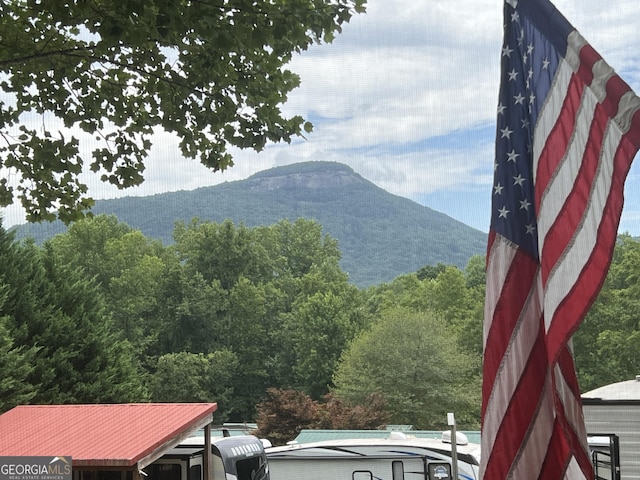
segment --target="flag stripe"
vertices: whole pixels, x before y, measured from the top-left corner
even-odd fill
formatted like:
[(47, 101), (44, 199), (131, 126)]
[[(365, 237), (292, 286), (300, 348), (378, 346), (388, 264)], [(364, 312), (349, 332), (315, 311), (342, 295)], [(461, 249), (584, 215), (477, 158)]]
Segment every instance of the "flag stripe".
[[(563, 60), (560, 65), (553, 81), (552, 88), (545, 102), (535, 130), (533, 148), (533, 165), (534, 181), (536, 185), (541, 182), (546, 187), (552, 174), (555, 169), (555, 165), (550, 166), (540, 165), (541, 161), (542, 153), (547, 143), (552, 131), (558, 123), (557, 119), (563, 112), (566, 97), (574, 79), (573, 71), (569, 62)], [(546, 174), (546, 175), (539, 179), (539, 174)], [(539, 197), (535, 203), (541, 204)], [(580, 95), (582, 91), (582, 87), (580, 85)], [(545, 188), (540, 188), (541, 193)], [(574, 89), (577, 88), (574, 81)]]
[[(583, 102), (584, 90), (574, 81), (568, 92), (568, 97), (563, 109), (563, 113), (558, 119), (557, 127), (551, 134), (538, 167), (549, 167), (539, 173), (535, 188), (536, 194), (536, 208), (538, 212), (538, 238), (544, 240), (540, 245), (540, 255), (544, 260), (546, 256), (552, 256), (557, 259), (570, 239), (564, 239), (561, 247), (554, 245), (554, 241), (547, 242), (546, 238), (553, 225), (557, 225), (558, 218), (563, 212), (571, 211), (566, 205), (567, 200), (581, 175), (586, 174), (581, 169), (581, 158), (587, 144), (587, 135), (581, 134), (570, 135), (576, 124), (586, 123), (592, 120), (593, 108), (596, 100), (588, 94), (589, 100)], [(543, 284), (549, 272), (548, 265), (543, 264)], [(556, 248), (554, 252), (547, 251), (552, 246)], [(566, 231), (571, 232), (571, 228), (567, 227)]]
[(563, 388), (564, 388), (573, 393), (574, 397), (579, 398), (580, 394), (580, 390), (577, 378), (575, 372), (575, 366), (570, 344), (567, 344), (558, 358), (557, 369), (558, 374), (562, 375)]
[(574, 458), (572, 458), (567, 468), (566, 473), (564, 478), (567, 480), (576, 480), (592, 478), (592, 472), (587, 473), (578, 465)]
[[(536, 176), (536, 204), (538, 209), (543, 204), (543, 200), (546, 196), (550, 183), (555, 180), (554, 175), (559, 165), (567, 156), (567, 142), (572, 139), (572, 133), (579, 111), (585, 109), (581, 104), (584, 88), (575, 75), (571, 75), (571, 80), (565, 93), (564, 101), (560, 107), (560, 112), (552, 129), (547, 135), (545, 144), (538, 160), (534, 165)], [(550, 217), (555, 218), (555, 214), (549, 213)], [(562, 179), (557, 179), (564, 184), (573, 182), (562, 182)], [(540, 228), (541, 221), (539, 217), (538, 222)], [(571, 145), (579, 143), (573, 141)], [(554, 205), (552, 200), (549, 205)], [(559, 210), (560, 206), (555, 208)]]
[[(559, 353), (562, 345), (579, 325), (574, 322), (568, 322), (565, 318), (582, 317), (594, 301), (605, 277), (602, 273), (607, 271), (611, 260), (616, 237), (609, 232), (617, 232), (623, 200), (622, 194), (623, 188), (622, 182), (630, 166), (627, 149), (621, 148), (615, 158), (616, 162), (615, 176), (613, 165), (605, 164), (601, 170), (598, 181), (599, 184), (606, 184), (607, 190), (611, 190), (604, 205), (597, 205), (593, 202), (586, 220), (590, 227), (582, 229), (573, 246), (571, 254), (555, 273), (548, 285), (549, 290), (545, 298), (545, 316), (550, 319), (548, 330), (549, 359), (555, 358)], [(585, 252), (590, 252), (584, 269), (579, 272), (579, 277), (571, 274), (576, 272), (567, 267), (573, 263), (583, 263), (585, 258)], [(619, 178), (617, 188), (611, 188), (611, 178)], [(568, 292), (566, 286), (573, 286)], [(599, 281), (593, 281), (598, 276)]]
[[(517, 249), (501, 236), (496, 236), (494, 232), (489, 232), (489, 246), (487, 256), (487, 278), (486, 291), (490, 292), (485, 303), (485, 317), (489, 319), (493, 319), (496, 306), (500, 298), (500, 294), (507, 276)], [(483, 345), (487, 345), (487, 337), (490, 330), (491, 323), (488, 322), (484, 324)], [(499, 249), (499, 251), (493, 251)]]
[[(526, 368), (534, 346), (534, 342), (540, 333), (542, 313), (540, 308), (541, 304), (538, 296), (542, 294), (537, 274), (536, 286), (532, 287), (530, 296), (526, 299), (522, 314), (517, 325), (511, 335), (511, 340), (508, 347), (508, 351), (501, 352), (503, 355), (495, 355), (500, 362), (499, 366), (487, 368), (487, 370), (495, 371), (497, 378), (490, 382), (485, 382), (485, 386), (493, 385), (496, 389), (484, 394), (487, 427), (483, 438), (486, 442), (485, 448), (490, 448), (495, 440), (499, 426), (499, 419), (504, 417), (507, 408), (519, 384), (522, 373)], [(486, 352), (484, 361), (488, 361), (494, 357), (494, 352)], [(498, 316), (495, 321), (499, 325), (500, 320)], [(487, 409), (487, 402), (492, 407)]]
[(543, 388), (540, 393), (540, 406), (533, 419), (527, 435), (528, 435), (520, 450), (520, 454), (514, 461), (509, 478), (519, 479), (528, 478), (537, 478), (542, 467), (547, 451), (547, 446), (552, 435), (553, 431), (552, 427), (554, 422), (553, 394), (550, 376), (547, 374)]
[(565, 436), (568, 440), (570, 448), (577, 463), (583, 472), (588, 472), (592, 467), (588, 450), (581, 440), (587, 435), (580, 399), (580, 393), (576, 375), (573, 357), (567, 345), (559, 358), (559, 362), (555, 369), (556, 391), (559, 398), (558, 409), (562, 411), (562, 415), (558, 415), (559, 421), (564, 422)]
[[(619, 129), (609, 128), (604, 142), (600, 146), (599, 137), (600, 131), (592, 132), (593, 143), (599, 145), (596, 151), (591, 152), (588, 156), (589, 174), (595, 160), (602, 160), (594, 178), (590, 176), (585, 180), (592, 193), (586, 203), (587, 208), (582, 227), (577, 230), (578, 225), (570, 227), (577, 228), (570, 250), (566, 252), (562, 262), (555, 271), (545, 287), (549, 291), (545, 297), (545, 314), (551, 324), (557, 307), (569, 292), (569, 287), (580, 296), (579, 290), (576, 285), (578, 277), (584, 267), (594, 262), (589, 252), (594, 252), (598, 237), (611, 236), (609, 232), (617, 230), (616, 211), (621, 210), (621, 194), (611, 196), (611, 181), (622, 173), (625, 177), (629, 166), (622, 165), (614, 169), (615, 152), (620, 142)], [(599, 235), (600, 227), (602, 220), (607, 227), (614, 226), (613, 230), (606, 228)], [(598, 243), (598, 251), (603, 251), (603, 245)], [(601, 154), (599, 159), (594, 158), (599, 151)], [(616, 235), (609, 239), (612, 245)], [(590, 282), (591, 277), (587, 275), (585, 281)], [(601, 269), (607, 265), (598, 264)], [(607, 207), (609, 201), (615, 202)], [(583, 167), (586, 176), (587, 169)], [(546, 265), (543, 260), (543, 270)], [(600, 242), (606, 240), (601, 237)]]
[(540, 480), (563, 478), (567, 469), (570, 459), (567, 453), (569, 449), (561, 427), (558, 422), (556, 413), (556, 420), (553, 425), (553, 434), (550, 439), (544, 462), (540, 473), (537, 478)]
[(562, 163), (561, 170), (544, 200), (557, 208), (547, 208), (543, 204), (539, 206), (539, 234), (544, 240), (540, 242), (543, 283), (546, 287), (549, 276), (565, 252), (581, 223), (589, 202), (591, 187), (597, 172), (599, 158), (598, 154), (602, 142), (604, 126), (598, 121), (597, 106), (594, 111), (589, 108), (596, 105), (594, 96), (587, 91), (582, 102), (583, 108), (576, 122), (576, 131), (588, 132), (576, 136), (576, 141), (572, 142), (566, 161)]
[[(489, 462), (490, 468), (485, 472), (486, 478), (501, 478), (498, 472), (509, 470), (516, 457), (529, 428), (529, 423), (527, 419), (533, 417), (538, 408), (540, 400), (540, 394), (543, 390), (546, 376), (547, 361), (544, 352), (544, 332), (539, 327), (539, 332), (525, 368), (520, 376), (518, 385), (511, 398), (501, 422), (493, 445), (499, 444), (501, 448), (493, 448), (487, 451), (492, 457)], [(486, 451), (481, 444), (481, 451)]]
[[(531, 293), (538, 266), (528, 255), (518, 250), (504, 278), (501, 291), (498, 298), (503, 299), (495, 306), (493, 321), (490, 325), (487, 344), (491, 347), (484, 350), (485, 380), (483, 388), (492, 388), (495, 383), (495, 377), (498, 373), (506, 352), (510, 346), (516, 326), (521, 322), (521, 314), (523, 309), (527, 304), (527, 300)], [(488, 399), (492, 394), (491, 390), (485, 390), (482, 398)], [(518, 281), (511, 280), (514, 275), (519, 275)], [(500, 242), (508, 247), (508, 243), (501, 238)], [(486, 411), (486, 403), (483, 403), (483, 411)], [(525, 316), (525, 322), (530, 321)]]
[[(578, 52), (579, 62), (579, 67), (576, 73), (577, 75), (585, 85), (590, 85), (594, 78), (593, 66), (601, 59), (600, 55), (587, 43), (582, 41), (584, 39), (579, 39), (578, 37), (574, 37), (570, 42), (570, 48), (579, 48)], [(572, 44), (575, 41), (577, 45)], [(577, 46), (581, 44), (581, 48)]]

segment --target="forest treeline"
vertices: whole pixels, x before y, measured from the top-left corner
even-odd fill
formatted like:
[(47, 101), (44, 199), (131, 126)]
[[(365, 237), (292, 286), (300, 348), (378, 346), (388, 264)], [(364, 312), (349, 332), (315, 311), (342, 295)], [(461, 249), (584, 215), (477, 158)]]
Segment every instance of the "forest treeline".
[[(259, 417), (258, 405), (273, 405), (274, 391), (297, 391), (315, 406), (328, 402), (322, 412), (355, 412), (372, 405), (385, 411), (379, 418), (428, 430), (446, 426), (446, 412), (455, 412), (460, 428), (478, 428), (480, 409), (482, 326), (485, 276), (483, 256), (472, 256), (465, 269), (442, 265), (428, 266), (384, 284), (364, 289), (355, 288), (339, 265), (340, 247), (314, 220), (283, 221), (268, 227), (250, 228), (227, 221), (220, 223), (176, 223), (173, 244), (167, 247), (110, 216), (99, 216), (78, 222), (40, 246), (31, 241), (17, 241), (11, 233), (0, 227), (0, 412), (21, 404), (124, 402), (218, 402), (217, 421), (252, 421)], [(640, 243), (626, 235), (619, 238), (610, 272), (599, 298), (574, 338), (577, 368), (582, 390), (634, 377), (640, 370), (640, 354), (637, 348), (640, 331)]]

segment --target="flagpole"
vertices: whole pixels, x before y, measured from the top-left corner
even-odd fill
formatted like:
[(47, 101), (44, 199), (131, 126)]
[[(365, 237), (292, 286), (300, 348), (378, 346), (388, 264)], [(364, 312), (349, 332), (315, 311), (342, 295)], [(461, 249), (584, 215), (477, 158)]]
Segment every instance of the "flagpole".
[(452, 469), (452, 476), (453, 480), (458, 480), (458, 470), (457, 447), (457, 438), (456, 425), (455, 420), (454, 413), (448, 413), (448, 424), (451, 428), (451, 447)]

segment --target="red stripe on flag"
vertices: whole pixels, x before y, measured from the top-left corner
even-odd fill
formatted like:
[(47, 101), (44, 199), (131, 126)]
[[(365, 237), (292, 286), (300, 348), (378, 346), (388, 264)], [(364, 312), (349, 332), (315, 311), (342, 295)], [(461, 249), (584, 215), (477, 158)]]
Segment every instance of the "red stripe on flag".
[(563, 399), (558, 398), (556, 406), (559, 413), (557, 417), (562, 427), (570, 449), (574, 456), (581, 470), (586, 478), (593, 478), (593, 467), (591, 463), (590, 455), (586, 442), (584, 426), (584, 419), (581, 408), (581, 400), (580, 391), (576, 374), (574, 360), (569, 348), (566, 345), (558, 359), (558, 363), (565, 383), (569, 388), (568, 393), (574, 397), (572, 399), (580, 408), (577, 413), (580, 418), (572, 418), (575, 416), (571, 412), (567, 412)]
[(578, 78), (574, 75), (571, 80), (565, 97), (560, 115), (548, 136), (538, 162), (536, 176), (535, 209), (539, 212), (542, 197), (559, 164), (563, 158), (566, 152), (569, 139), (571, 138), (574, 127), (576, 116), (579, 109), (584, 89), (583, 85), (579, 82)]
[(580, 65), (578, 71), (576, 72), (577, 76), (581, 79), (584, 84), (589, 85), (592, 81), (594, 77), (593, 70), (593, 65), (601, 59), (601, 57), (589, 44), (585, 44), (579, 51)]
[(580, 397), (580, 389), (575, 372), (575, 366), (573, 356), (568, 346), (565, 346), (558, 358), (558, 364), (563, 374), (566, 383), (569, 387), (575, 397), (579, 399)]
[(488, 479), (501, 478), (499, 473), (509, 471), (522, 446), (530, 425), (530, 421), (535, 415), (540, 403), (548, 370), (546, 351), (544, 345), (544, 329), (542, 324), (525, 369), (520, 377), (517, 389), (511, 399), (496, 435), (495, 442), (487, 460), (484, 478)]
[(494, 386), (495, 378), (511, 339), (516, 325), (532, 288), (538, 267), (537, 263), (525, 252), (518, 250), (511, 264), (504, 282), (504, 286), (494, 311), (493, 321), (489, 330), (483, 360), (484, 369), (483, 382), (483, 398), (482, 411), (484, 415), (489, 397)]
[(581, 162), (576, 162), (575, 168), (579, 168), (578, 173), (571, 192), (566, 199), (562, 209), (544, 238), (543, 256), (541, 260), (541, 269), (543, 285), (546, 286), (549, 275), (561, 258), (565, 250), (570, 243), (582, 221), (585, 210), (589, 204), (592, 185), (598, 169), (603, 140), (607, 122), (607, 118), (603, 116), (603, 109), (598, 105), (590, 129), (584, 154)]
[(553, 428), (553, 435), (548, 447), (544, 462), (538, 476), (538, 480), (557, 479), (563, 478), (565, 472), (569, 463), (571, 455), (567, 441), (564, 437), (562, 429), (556, 417), (556, 421)]
[(618, 109), (620, 104), (620, 100), (624, 94), (630, 91), (629, 87), (619, 76), (614, 76), (607, 80), (606, 87), (606, 97), (602, 103), (602, 104), (608, 116), (612, 118), (618, 113)]
[(632, 115), (630, 128), (627, 133), (625, 133), (624, 137), (621, 143), (622, 146), (632, 159), (637, 149), (640, 144), (640, 109)]
[(491, 258), (490, 255), (491, 250), (496, 237), (496, 233), (494, 231), (490, 230), (488, 236), (487, 246), (486, 263), (485, 267), (486, 266)]

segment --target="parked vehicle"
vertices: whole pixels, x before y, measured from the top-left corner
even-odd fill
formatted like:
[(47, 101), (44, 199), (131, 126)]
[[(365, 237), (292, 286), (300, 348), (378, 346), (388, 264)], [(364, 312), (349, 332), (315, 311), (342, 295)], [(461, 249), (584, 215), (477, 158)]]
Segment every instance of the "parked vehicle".
[[(266, 457), (262, 442), (254, 436), (244, 435), (230, 437), (211, 439), (213, 480), (269, 480), (269, 471)], [(189, 437), (162, 457), (144, 469), (145, 480), (203, 480), (203, 462), (204, 440), (202, 436)]]
[[(272, 480), (298, 480), (302, 478), (308, 480), (451, 480), (452, 444), (440, 439), (414, 438), (404, 435), (395, 435), (390, 438), (380, 438), (332, 440), (267, 448), (266, 453)], [(459, 441), (457, 445), (458, 473), (459, 480), (478, 480), (480, 446)]]

